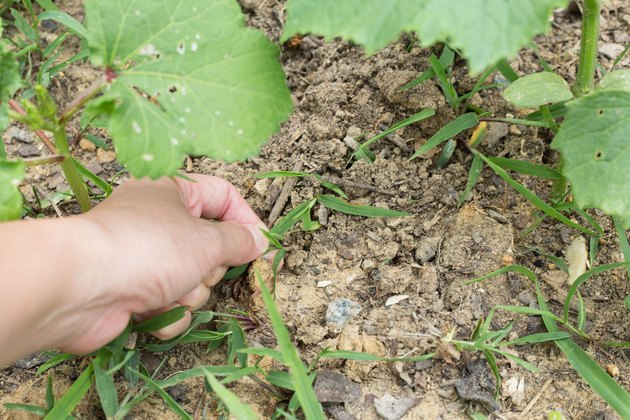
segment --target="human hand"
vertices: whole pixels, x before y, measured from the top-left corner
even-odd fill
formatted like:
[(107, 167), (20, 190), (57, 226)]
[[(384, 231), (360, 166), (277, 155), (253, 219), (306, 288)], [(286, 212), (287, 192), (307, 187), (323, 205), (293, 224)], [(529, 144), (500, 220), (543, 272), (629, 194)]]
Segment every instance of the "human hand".
[(140, 321), (180, 305), (191, 308), (182, 319), (154, 333), (159, 338), (166, 339), (176, 336), (187, 328), (191, 320), (191, 311), (199, 308), (207, 301), (211, 287), (221, 280), (228, 267), (244, 264), (263, 254), (269, 243), (260, 230), (266, 228), (235, 188), (225, 180), (211, 176), (191, 175), (195, 183), (176, 178), (172, 179), (130, 181), (120, 187), (107, 199), (86, 214), (77, 217), (90, 222), (96, 229), (92, 239), (101, 242), (96, 262), (92, 267), (85, 267), (83, 274), (69, 286), (67, 317), (61, 324), (65, 326), (56, 347), (75, 353), (85, 353), (100, 347), (115, 338), (126, 326), (132, 314)]

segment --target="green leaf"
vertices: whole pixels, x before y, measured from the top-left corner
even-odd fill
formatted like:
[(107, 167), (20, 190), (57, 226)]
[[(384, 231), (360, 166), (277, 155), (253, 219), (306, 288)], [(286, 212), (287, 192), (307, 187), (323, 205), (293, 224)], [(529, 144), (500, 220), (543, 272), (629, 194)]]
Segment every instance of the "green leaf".
[(37, 42), (37, 34), (35, 30), (25, 18), (15, 9), (11, 9), (11, 13), (14, 19), (14, 24), (19, 31), (27, 38), (32, 41)]
[(53, 0), (34, 0), (45, 10), (58, 10), (58, 7), (51, 1)]
[(46, 410), (41, 407), (29, 404), (4, 403), (3, 405), (6, 409), (11, 410), (23, 411), (34, 415), (42, 417), (46, 416)]
[(509, 85), (503, 93), (503, 97), (514, 105), (523, 108), (535, 108), (545, 104), (561, 102), (569, 100), (573, 98), (570, 88), (566, 81), (560, 76), (554, 73), (544, 72), (523, 76)]
[(361, 361), (380, 361), (393, 362), (397, 361), (410, 362), (417, 362), (427, 360), (434, 357), (437, 353), (430, 353), (419, 356), (404, 357), (398, 358), (390, 358), (377, 356), (369, 353), (350, 351), (342, 351), (324, 350), (318, 354), (322, 358), (331, 358)]
[(301, 203), (280, 219), (278, 220), (270, 230), (272, 234), (283, 236), (296, 224), (301, 221), (305, 212), (309, 212), (317, 200), (313, 198), (312, 200)]
[(25, 166), (23, 161), (12, 162), (0, 160), (0, 221), (12, 220), (20, 217), (22, 208), (22, 197), (18, 187), (24, 176)]
[(177, 306), (165, 312), (143, 321), (133, 326), (132, 330), (139, 332), (149, 332), (158, 330), (172, 324), (185, 316), (186, 312), (189, 308), (186, 306)]
[(415, 152), (410, 159), (413, 159), (419, 156), (451, 138), (466, 130), (476, 126), (479, 122), (475, 113), (467, 113), (457, 117), (456, 119), (450, 122), (443, 127)]
[(308, 376), (306, 368), (300, 359), (296, 350), (292, 345), (289, 333), (275, 304), (271, 295), (259, 273), (256, 273), (264, 302), (275, 334), (282, 354), (289, 369), (290, 376), (295, 388), (296, 394), (306, 418), (315, 420), (325, 418), (321, 405), (318, 401)]
[(0, 39), (0, 133), (3, 133), (8, 124), (7, 110), (8, 108), (7, 102), (12, 97), (14, 93), (21, 85), (18, 62), (14, 52), (10, 49), (8, 44), (4, 39)]
[(41, 21), (48, 20), (52, 20), (57, 22), (63, 25), (70, 31), (82, 39), (87, 39), (88, 35), (87, 30), (83, 27), (84, 26), (71, 16), (64, 12), (56, 10), (48, 10), (42, 13), (37, 17)]
[(402, 217), (409, 216), (412, 214), (409, 213), (365, 205), (354, 204), (335, 196), (324, 194), (322, 194), (317, 197), (317, 201), (323, 206), (333, 210), (352, 215), (367, 217)]
[(563, 173), (570, 183), (576, 205), (582, 208), (600, 208), (608, 214), (619, 217), (626, 228), (630, 227), (630, 186), (626, 175), (630, 154), (627, 144), (630, 127), (630, 92), (616, 91), (598, 91), (593, 94), (581, 97), (567, 105), (569, 109), (565, 120), (550, 147), (560, 151), (564, 159)]
[[(93, 375), (93, 370), (92, 365), (88, 365), (88, 366), (75, 381), (66, 392), (56, 403), (52, 410), (49, 411), (44, 419), (47, 420), (51, 420), (64, 419), (69, 416), (79, 403), (90, 388), (92, 383)], [(101, 361), (99, 357), (96, 357), (95, 362), (100, 363)]]
[(238, 351), (247, 347), (247, 341), (243, 329), (238, 322), (234, 318), (230, 318), (229, 323), (229, 329), (231, 333), (228, 337), (228, 364), (234, 364), (234, 358), (236, 355), (239, 367), (247, 367), (247, 354), (238, 352)]
[(492, 157), (487, 157), (490, 161), (504, 169), (508, 169), (525, 175), (529, 175), (549, 179), (563, 179), (562, 174), (551, 168), (543, 165), (531, 163), (531, 162), (515, 159)]
[(433, 54), (430, 57), (431, 66), (438, 80), (440, 86), (448, 103), (452, 107), (454, 107), (458, 99), (458, 95), (454, 87), (449, 79), (443, 66), (440, 60)]
[(461, 206), (468, 196), (476, 184), (481, 173), (483, 169), (483, 161), (479, 155), (475, 155), (472, 162), (466, 186), (464, 190), (458, 200), (457, 205), (457, 209)]
[(510, 83), (512, 83), (519, 79), (519, 75), (515, 72), (506, 59), (505, 58), (498, 61), (496, 65), (497, 69), (506, 80)]
[(239, 351), (237, 352), (255, 355), (265, 357), (269, 357), (279, 362), (280, 363), (284, 364), (284, 358), (281, 352), (277, 350), (268, 348), (245, 348), (237, 350)]
[(295, 388), (291, 379), (289, 372), (283, 371), (271, 370), (273, 371), (269, 371), (265, 378), (268, 382), (275, 386), (276, 386), (293, 391), (295, 391)]
[(108, 418), (113, 417), (118, 409), (118, 397), (115, 385), (113, 380), (112, 375), (108, 374), (105, 370), (94, 361), (93, 360), (92, 367), (94, 370), (96, 387), (100, 400), (103, 411)]
[(192, 417), (162, 388), (166, 388), (159, 383), (154, 381), (149, 377), (139, 372), (135, 372), (149, 387), (159, 394), (168, 408), (174, 413), (178, 415), (181, 419), (188, 420), (192, 420)]
[(232, 161), (249, 157), (257, 153), (270, 134), (278, 130), (280, 122), (288, 116), (292, 108), (290, 96), (278, 58), (279, 50), (258, 31), (243, 27), (244, 19), (237, 2), (230, 0), (107, 0), (87, 0), (85, 4), (90, 56), (94, 64), (112, 67), (138, 63), (124, 70), (118, 70), (118, 76), (105, 93), (106, 97), (121, 100), (110, 121), (110, 132), (120, 160), (134, 175), (155, 177), (176, 172), (185, 154), (202, 155)]
[(288, 0), (287, 5), (287, 22), (281, 39), (285, 41), (297, 33), (316, 33), (330, 39), (339, 36), (365, 46), (367, 53), (371, 54), (397, 39), (401, 32), (416, 32), (422, 44), (426, 46), (442, 41), (447, 41), (450, 47), (461, 51), (469, 60), (472, 73), (481, 72), (485, 67), (495, 64), (499, 59), (513, 56), (536, 35), (546, 32), (549, 27), (549, 17), (553, 10), (566, 4), (566, 0), (540, 0), (518, 1), (492, 0), (392, 0), (385, 2), (378, 0)]
[(46, 403), (47, 411), (50, 410), (54, 407), (55, 402), (55, 398), (53, 388), (53, 377), (54, 376), (50, 375), (47, 380), (46, 390), (45, 395), (45, 399)]
[(207, 369), (205, 372), (205, 376), (212, 389), (226, 406), (232, 416), (238, 419), (250, 420), (255, 420), (259, 418), (250, 407), (239, 400), (238, 396), (229, 390), (218, 381)]
[(540, 333), (528, 335), (517, 339), (506, 342), (499, 344), (502, 346), (508, 346), (528, 344), (559, 340), (572, 337), (569, 333), (563, 332), (550, 332), (548, 333)]
[(627, 70), (620, 70), (612, 71), (606, 74), (599, 82), (596, 89), (609, 90), (615, 90), (630, 91), (630, 70), (626, 69)]
[[(412, 81), (403, 86), (400, 90), (401, 92), (412, 88), (434, 77), (436, 74), (433, 68), (431, 67), (426, 70), (418, 77)], [(451, 66), (454, 60), (455, 54), (449, 47), (445, 44), (441, 55), (439, 59), (439, 62), (443, 68), (447, 68)]]

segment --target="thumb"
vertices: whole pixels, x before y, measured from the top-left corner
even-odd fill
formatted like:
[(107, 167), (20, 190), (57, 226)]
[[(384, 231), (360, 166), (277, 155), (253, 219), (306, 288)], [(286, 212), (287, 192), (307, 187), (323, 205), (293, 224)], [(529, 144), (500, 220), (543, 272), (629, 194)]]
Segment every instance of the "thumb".
[(211, 262), (216, 266), (238, 266), (249, 262), (261, 256), (268, 249), (269, 241), (260, 229), (267, 229), (265, 225), (261, 223), (252, 225), (242, 224), (232, 221), (212, 223), (209, 230), (210, 236), (206, 249), (211, 250), (212, 255)]

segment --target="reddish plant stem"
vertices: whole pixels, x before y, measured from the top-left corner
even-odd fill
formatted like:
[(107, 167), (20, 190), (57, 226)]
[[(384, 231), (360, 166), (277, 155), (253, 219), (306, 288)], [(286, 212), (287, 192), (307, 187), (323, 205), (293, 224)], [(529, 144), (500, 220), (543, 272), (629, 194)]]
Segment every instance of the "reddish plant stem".
[[(35, 133), (40, 139), (48, 149), (51, 153), (55, 154), (57, 153), (57, 149), (55, 145), (51, 139), (47, 136), (43, 130), (36, 130)], [(19, 105), (17, 101), (10, 99), (8, 102), (9, 106), (16, 112), (22, 115), (27, 115), (23, 108)]]
[(65, 125), (66, 122), (91, 99), (97, 95), (105, 84), (109, 82), (110, 77), (107, 74), (100, 77), (96, 80), (86, 89), (73, 99), (62, 112), (60, 118), (59, 117), (60, 124)]

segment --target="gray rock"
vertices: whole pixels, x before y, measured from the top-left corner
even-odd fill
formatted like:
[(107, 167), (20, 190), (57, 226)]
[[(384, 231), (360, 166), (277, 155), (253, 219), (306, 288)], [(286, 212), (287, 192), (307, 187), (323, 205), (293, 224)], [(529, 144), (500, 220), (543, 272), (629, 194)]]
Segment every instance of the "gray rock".
[(329, 303), (326, 314), (326, 322), (333, 324), (341, 328), (348, 322), (348, 320), (360, 313), (362, 309), (361, 305), (358, 303), (347, 299), (341, 298), (342, 299), (337, 299)]
[(314, 385), (314, 390), (318, 400), (323, 403), (342, 403), (356, 401), (361, 395), (361, 389), (360, 385), (350, 380), (340, 373), (332, 371), (320, 371)]
[(33, 139), (30, 131), (14, 126), (12, 126), (8, 131), (9, 136), (11, 139), (19, 141), (25, 143), (32, 143)]
[(427, 237), (422, 239), (419, 244), (415, 251), (415, 255), (416, 259), (422, 263), (426, 263), (434, 258), (437, 252), (441, 237)]
[(30, 144), (26, 143), (28, 144), (23, 144), (19, 146), (17, 152), (21, 157), (26, 158), (31, 157), (35, 157), (40, 155), (40, 151), (34, 144)]
[(414, 397), (410, 397), (396, 398), (386, 392), (381, 398), (377, 398), (374, 400), (374, 404), (377, 414), (382, 418), (389, 420), (397, 420), (403, 417), (405, 413), (419, 403), (420, 398)]

